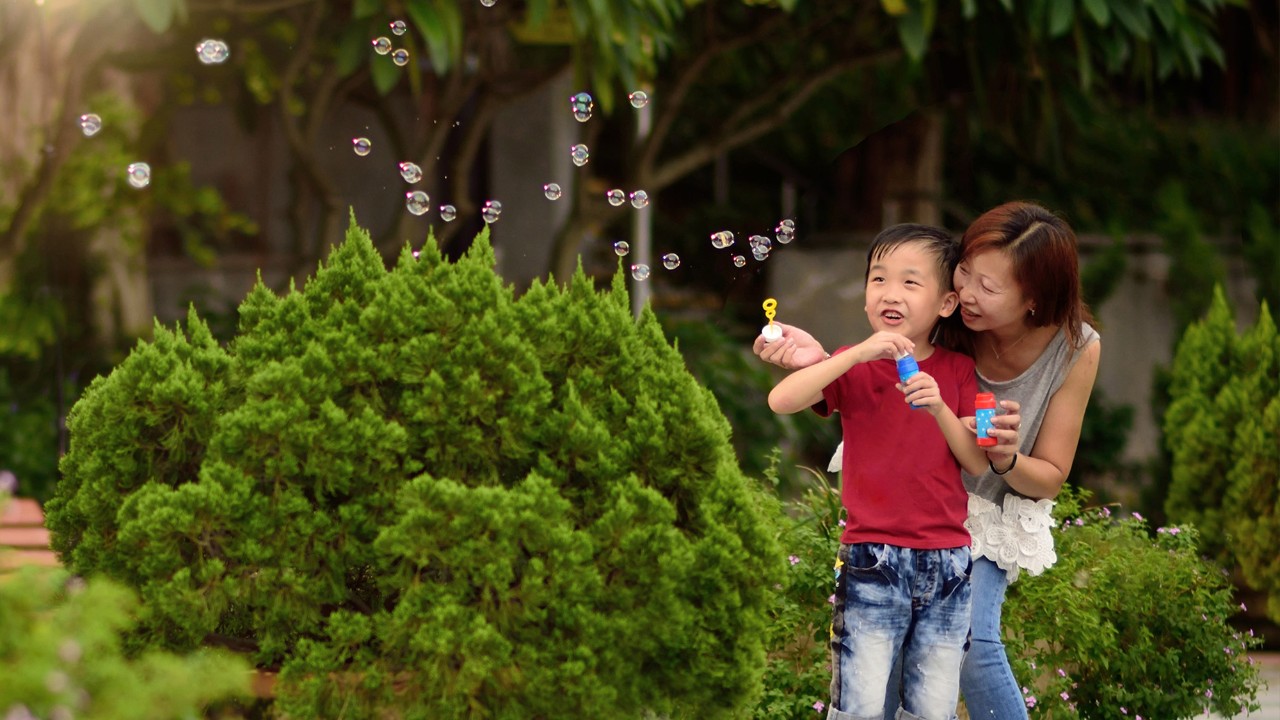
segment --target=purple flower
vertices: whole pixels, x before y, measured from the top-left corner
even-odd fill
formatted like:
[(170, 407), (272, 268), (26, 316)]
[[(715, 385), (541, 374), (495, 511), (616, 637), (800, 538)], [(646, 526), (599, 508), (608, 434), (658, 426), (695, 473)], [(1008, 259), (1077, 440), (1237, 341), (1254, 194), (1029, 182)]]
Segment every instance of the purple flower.
[(812, 706), (814, 710), (818, 712), (822, 712), (825, 708), (825, 703), (822, 701), (816, 701)]
[(15, 474), (8, 469), (0, 470), (0, 493), (4, 493), (13, 494), (17, 487), (17, 478)]
[(788, 559), (790, 564), (793, 566), (800, 562), (800, 558), (795, 555), (790, 555)]
[(1075, 525), (1077, 526), (1081, 526), (1084, 524), (1082, 519), (1080, 518), (1076, 518), (1075, 521)]
[(1206, 698), (1212, 698), (1213, 696), (1213, 691), (1210, 689), (1206, 689), (1204, 694)]
[(1061, 697), (1063, 701), (1065, 701), (1069, 700), (1070, 695), (1066, 692), (1064, 691), (1060, 693), (1060, 697)]
[(1134, 512), (1133, 514), (1132, 512), (1132, 517), (1136, 520), (1141, 521), (1145, 520), (1144, 519), (1142, 515), (1136, 512)]
[(838, 521), (839, 528), (840, 527), (846, 527), (846, 520), (842, 519)]
[(835, 603), (835, 596), (833, 593), (828, 599), (828, 603), (832, 605), (836, 604)]
[(1246, 607), (1245, 603), (1241, 602), (1239, 606), (1241, 611), (1243, 612), (1247, 611), (1247, 607)]
[(1121, 706), (1123, 707), (1120, 707), (1120, 711), (1122, 715), (1127, 715), (1128, 713), (1126, 707)]
[(1066, 673), (1064, 669), (1058, 667), (1057, 672), (1060, 677), (1066, 677)]
[(1035, 707), (1037, 700), (1035, 696), (1027, 696), (1025, 700), (1026, 705), (1029, 709)]

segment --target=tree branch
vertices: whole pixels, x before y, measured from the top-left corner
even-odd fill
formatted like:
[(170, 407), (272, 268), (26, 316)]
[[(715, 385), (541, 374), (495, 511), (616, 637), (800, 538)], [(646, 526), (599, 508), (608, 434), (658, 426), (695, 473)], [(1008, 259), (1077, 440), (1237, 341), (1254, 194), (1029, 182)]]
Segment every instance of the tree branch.
[(759, 118), (753, 123), (721, 135), (718, 139), (710, 143), (701, 144), (654, 169), (647, 184), (651, 194), (664, 188), (698, 168), (712, 161), (717, 155), (750, 142), (779, 127), (813, 95), (837, 77), (865, 66), (897, 58), (902, 54), (900, 48), (849, 59), (830, 66), (805, 82), (773, 112)]

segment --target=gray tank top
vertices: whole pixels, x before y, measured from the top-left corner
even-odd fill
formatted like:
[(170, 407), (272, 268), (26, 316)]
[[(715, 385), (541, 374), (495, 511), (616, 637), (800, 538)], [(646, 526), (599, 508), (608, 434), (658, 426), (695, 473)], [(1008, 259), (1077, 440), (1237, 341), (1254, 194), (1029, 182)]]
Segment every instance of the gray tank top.
[[(990, 381), (979, 372), (977, 378), (980, 391), (994, 393), (997, 400), (1013, 400), (1020, 403), (1022, 440), (1019, 448), (1022, 454), (1029, 455), (1037, 439), (1050, 400), (1059, 388), (1080, 355), (1080, 350), (1099, 339), (1098, 333), (1088, 324), (1083, 324), (1083, 346), (1078, 349), (1072, 348), (1065, 329), (1059, 331), (1036, 361), (1018, 377), (1005, 381)], [(965, 489), (1002, 507), (1005, 495), (1016, 492), (999, 476), (989, 470), (977, 477), (962, 472)]]

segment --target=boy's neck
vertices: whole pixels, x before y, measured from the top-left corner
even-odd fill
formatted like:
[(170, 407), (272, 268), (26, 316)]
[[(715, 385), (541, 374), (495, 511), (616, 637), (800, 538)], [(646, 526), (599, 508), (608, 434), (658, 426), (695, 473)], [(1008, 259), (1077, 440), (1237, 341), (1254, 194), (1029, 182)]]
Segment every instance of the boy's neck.
[(933, 353), (935, 349), (934, 345), (930, 342), (927, 336), (921, 340), (912, 339), (914, 346), (914, 350), (911, 355), (918, 361), (922, 361), (930, 357)]

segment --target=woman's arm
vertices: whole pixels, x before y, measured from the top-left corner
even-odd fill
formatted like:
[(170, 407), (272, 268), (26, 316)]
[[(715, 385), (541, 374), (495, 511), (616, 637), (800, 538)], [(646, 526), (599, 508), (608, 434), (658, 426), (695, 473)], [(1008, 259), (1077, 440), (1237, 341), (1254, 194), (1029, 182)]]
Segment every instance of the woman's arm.
[[(1019, 454), (1013, 468), (1002, 476), (1008, 485), (1021, 494), (1034, 498), (1053, 498), (1059, 492), (1072, 467), (1081, 432), (1085, 411), (1096, 380), (1100, 355), (1100, 341), (1095, 341), (1081, 350), (1081, 356), (1070, 370), (1063, 384), (1051, 398), (1030, 456)], [(998, 471), (1008, 467), (1013, 456), (995, 457), (995, 453), (989, 453), (992, 464)]]

